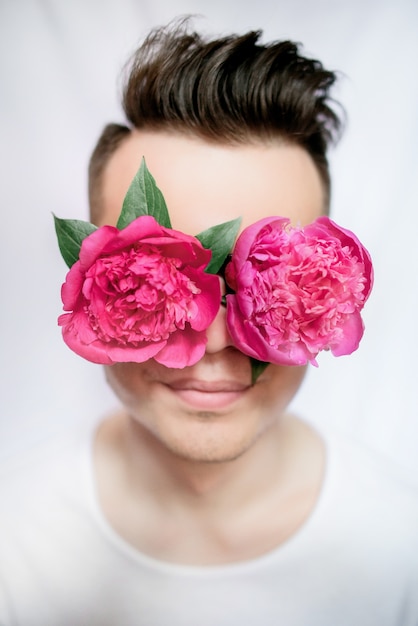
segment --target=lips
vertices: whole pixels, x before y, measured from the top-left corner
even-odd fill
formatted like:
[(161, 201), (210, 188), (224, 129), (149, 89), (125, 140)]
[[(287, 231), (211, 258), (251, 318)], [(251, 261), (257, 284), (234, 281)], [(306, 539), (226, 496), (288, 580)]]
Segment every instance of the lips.
[(249, 386), (235, 381), (205, 381), (194, 379), (181, 379), (167, 384), (169, 387), (175, 390), (193, 390), (208, 393), (231, 392), (237, 392), (245, 390)]
[(239, 400), (247, 391), (250, 387), (246, 384), (230, 380), (212, 381), (193, 379), (179, 379), (166, 384), (166, 387), (180, 400), (188, 405), (201, 410), (210, 410), (226, 408), (231, 404)]

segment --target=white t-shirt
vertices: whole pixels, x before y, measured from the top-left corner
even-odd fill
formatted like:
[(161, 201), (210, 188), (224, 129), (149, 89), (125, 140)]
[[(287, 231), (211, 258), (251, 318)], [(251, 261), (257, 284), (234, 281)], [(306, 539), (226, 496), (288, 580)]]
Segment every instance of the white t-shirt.
[(141, 554), (115, 533), (102, 515), (96, 496), (92, 466), (92, 428), (86, 429), (81, 438), (75, 437), (43, 445), (9, 470), (4, 468), (0, 497), (0, 626), (359, 626), (418, 626), (418, 494), (394, 473), (384, 460), (334, 434), (325, 437), (327, 445), (327, 471), (321, 494), (314, 511), (300, 530), (284, 544), (271, 552), (249, 561), (223, 566), (197, 567), (164, 563)]

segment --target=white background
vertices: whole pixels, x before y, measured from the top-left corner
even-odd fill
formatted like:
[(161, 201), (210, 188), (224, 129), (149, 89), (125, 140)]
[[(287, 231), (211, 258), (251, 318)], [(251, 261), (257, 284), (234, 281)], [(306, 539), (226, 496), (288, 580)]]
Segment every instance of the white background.
[(341, 70), (342, 76), (336, 95), (349, 113), (345, 138), (331, 155), (334, 182), (333, 218), (342, 225), (355, 231), (373, 254), (377, 283), (364, 315), (367, 330), (359, 351), (354, 356), (335, 359), (327, 354), (321, 355), (319, 369), (311, 368), (305, 385), (294, 404), (297, 410), (318, 425), (331, 424), (370, 443), (408, 468), (418, 480), (418, 429), (416, 356), (418, 316), (417, 243), (418, 221), (418, 4), (413, 0), (241, 0), (236, 2), (223, 0), (0, 0), (0, 206), (1, 330), (0, 451), (3, 456), (34, 445), (47, 434), (112, 409), (117, 404), (104, 382), (101, 368), (83, 361), (64, 346), (55, 320), (61, 311), (60, 286), (67, 271), (57, 249), (51, 212), (61, 217), (87, 219), (86, 171), (89, 154), (105, 122), (124, 120), (118, 103), (119, 74), (124, 62), (151, 26), (162, 25), (179, 14), (201, 14), (194, 26), (215, 35), (262, 28), (265, 40), (290, 38), (303, 43), (305, 52), (321, 59), (329, 69)]

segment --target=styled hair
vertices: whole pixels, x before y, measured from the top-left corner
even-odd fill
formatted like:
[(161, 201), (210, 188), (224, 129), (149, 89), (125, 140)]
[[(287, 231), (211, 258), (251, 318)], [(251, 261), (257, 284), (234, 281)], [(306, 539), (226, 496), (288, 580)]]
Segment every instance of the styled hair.
[[(325, 70), (321, 62), (302, 56), (299, 44), (289, 41), (280, 41), (263, 45), (259, 42), (262, 32), (256, 31), (214, 39), (207, 39), (195, 32), (189, 32), (187, 20), (172, 28), (153, 29), (125, 68), (126, 76), (122, 101), (125, 114), (131, 129), (170, 130), (197, 136), (210, 141), (237, 144), (259, 140), (280, 140), (301, 146), (309, 153), (315, 163), (324, 186), (326, 206), (329, 204), (330, 180), (327, 156), (328, 147), (339, 135), (341, 121), (335, 110), (330, 91), (336, 79), (336, 73)], [(130, 131), (127, 126), (109, 125), (105, 129), (92, 156), (89, 174), (90, 201), (94, 212), (94, 188), (109, 156), (126, 137)]]

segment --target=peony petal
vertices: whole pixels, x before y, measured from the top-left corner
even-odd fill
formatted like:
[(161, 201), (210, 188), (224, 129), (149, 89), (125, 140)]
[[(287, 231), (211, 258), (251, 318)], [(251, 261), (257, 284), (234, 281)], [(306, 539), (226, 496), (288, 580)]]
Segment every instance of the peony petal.
[(112, 239), (108, 241), (107, 245), (103, 249), (103, 254), (108, 255), (124, 249), (145, 238), (152, 236), (159, 236), (163, 234), (163, 229), (153, 217), (149, 215), (144, 215), (137, 218), (122, 230), (115, 229), (116, 233)]
[(63, 304), (64, 311), (72, 311), (76, 308), (78, 300), (80, 296), (84, 279), (84, 273), (81, 269), (81, 265), (78, 260), (70, 269), (66, 276), (65, 281), (61, 288), (61, 297)]
[(68, 347), (80, 356), (94, 363), (101, 364), (111, 364), (112, 362), (108, 355), (104, 345), (99, 341), (95, 339), (91, 342), (85, 343), (80, 340), (80, 336), (79, 329), (71, 322), (63, 326), (62, 334), (64, 341)]
[(332, 236), (338, 239), (343, 246), (348, 246), (364, 265), (364, 274), (366, 281), (364, 291), (364, 303), (370, 294), (373, 284), (373, 267), (371, 257), (368, 251), (353, 232), (347, 229), (341, 227), (332, 220), (326, 216), (322, 216), (310, 225), (304, 228), (306, 234), (317, 236), (321, 236), (326, 239)]
[[(114, 345), (100, 341), (94, 333), (89, 337), (85, 327), (80, 326), (76, 327), (72, 324), (66, 324), (63, 328), (63, 338), (68, 347), (80, 356), (91, 362), (98, 364), (109, 365), (118, 362), (134, 362), (139, 363), (144, 362), (155, 356), (164, 346), (166, 342), (154, 343), (145, 343), (140, 347), (127, 347)], [(84, 341), (91, 338), (91, 341)]]
[(357, 311), (348, 317), (342, 328), (343, 334), (343, 339), (336, 344), (330, 344), (331, 353), (335, 356), (349, 355), (357, 349), (364, 332), (364, 325), (360, 313)]
[(190, 329), (186, 329), (183, 331), (179, 331), (170, 336), (166, 346), (154, 357), (157, 362), (169, 368), (182, 368), (196, 364), (204, 355), (207, 341), (206, 333), (202, 332), (196, 332)]
[[(98, 363), (108, 364), (114, 362), (143, 362), (162, 353), (162, 362), (173, 363), (173, 367), (182, 367), (201, 358), (205, 350), (206, 336), (204, 332), (214, 319), (220, 306), (220, 284), (219, 277), (203, 273), (211, 257), (211, 251), (205, 249), (197, 239), (189, 235), (160, 226), (152, 216), (141, 216), (121, 231), (111, 226), (102, 227), (83, 240), (80, 258), (71, 269), (62, 288), (63, 308), (74, 312), (61, 315), (58, 322), (63, 328), (64, 340), (71, 349), (88, 360)], [(100, 257), (108, 257), (110, 264), (113, 254), (118, 264), (121, 251), (132, 249), (137, 244), (149, 244), (159, 249), (162, 260), (171, 258), (179, 259), (184, 268), (183, 273), (185, 280), (191, 280), (200, 293), (190, 295), (194, 300), (192, 310), (197, 312), (190, 322), (199, 332), (193, 331), (188, 323), (185, 331), (175, 331), (170, 340), (168, 349), (166, 340), (153, 340), (128, 344), (115, 340), (106, 341), (103, 337), (107, 335), (112, 336), (114, 328), (111, 322), (112, 312), (109, 301), (109, 292), (103, 291), (101, 285), (92, 282), (93, 289), (89, 289), (87, 302), (84, 288), (91, 279), (86, 279), (86, 273)], [(89, 300), (89, 309), (97, 315), (101, 328), (100, 334), (92, 327), (90, 317), (85, 308)]]
[(233, 295), (228, 294), (226, 297), (227, 305), (227, 323), (228, 331), (235, 346), (246, 355), (264, 361), (268, 361), (268, 356), (265, 344), (262, 340), (259, 334), (242, 315), (238, 305), (237, 298)]
[(279, 348), (270, 346), (264, 339), (257, 328), (249, 322), (247, 318), (242, 315), (237, 304), (236, 298), (232, 295), (227, 295), (227, 320), (228, 330), (235, 346), (246, 355), (262, 361), (279, 365), (302, 366), (313, 359), (313, 355), (309, 352), (303, 342), (284, 342)]
[(210, 274), (198, 273), (191, 268), (187, 273), (190, 278), (200, 288), (200, 293), (195, 295), (194, 300), (197, 310), (196, 316), (190, 320), (191, 327), (196, 331), (205, 331), (213, 322), (219, 310), (221, 301), (221, 286), (219, 276)]
[(173, 247), (174, 254), (170, 253), (166, 255), (182, 258), (186, 255), (188, 262), (202, 255), (199, 264), (205, 265), (210, 261), (211, 252), (205, 249), (195, 237), (176, 230), (163, 227), (150, 215), (144, 215), (137, 218), (123, 229), (119, 231), (116, 228), (116, 235), (103, 249), (103, 254), (108, 255), (130, 246), (139, 241), (153, 245)]
[(241, 265), (246, 262), (256, 239), (260, 233), (266, 226), (270, 226), (279, 230), (283, 230), (291, 222), (288, 218), (274, 216), (264, 218), (249, 226), (240, 234), (234, 248), (232, 261), (239, 272)]
[(115, 237), (119, 233), (118, 229), (112, 226), (106, 225), (96, 230), (84, 239), (81, 245), (79, 257), (81, 268), (85, 273), (103, 252), (106, 247)]
[(160, 342), (143, 342), (143, 344), (139, 346), (123, 346), (108, 344), (106, 348), (107, 353), (112, 362), (127, 362), (142, 363), (154, 357), (165, 347), (166, 343), (164, 340)]
[(57, 322), (59, 324), (57, 325), (62, 327), (68, 325), (71, 321), (72, 315), (74, 314), (70, 313), (64, 313), (59, 316)]
[(73, 335), (77, 338), (77, 341), (85, 345), (88, 345), (97, 340), (97, 335), (93, 329), (92, 329), (87, 316), (82, 308), (70, 314), (67, 320), (60, 324), (63, 326), (63, 332), (69, 333)]
[[(351, 231), (341, 228), (327, 217), (322, 217), (304, 228), (289, 228), (289, 219), (277, 217), (263, 219), (244, 230), (238, 240), (225, 276), (237, 294), (227, 296), (227, 320), (229, 332), (236, 347), (246, 354), (263, 361), (284, 365), (305, 365), (308, 361), (317, 366), (315, 357), (322, 348), (329, 347), (335, 355), (349, 354), (357, 348), (363, 332), (363, 324), (359, 312), (368, 296), (373, 282), (373, 270), (369, 253)], [(271, 312), (275, 304), (280, 305), (276, 312), (282, 311), (277, 330)], [(341, 255), (334, 262), (334, 249)], [(356, 300), (350, 301), (350, 288)], [(356, 296), (364, 286), (361, 296)], [(330, 246), (322, 245), (328, 241)], [(257, 325), (252, 321), (257, 318)]]

